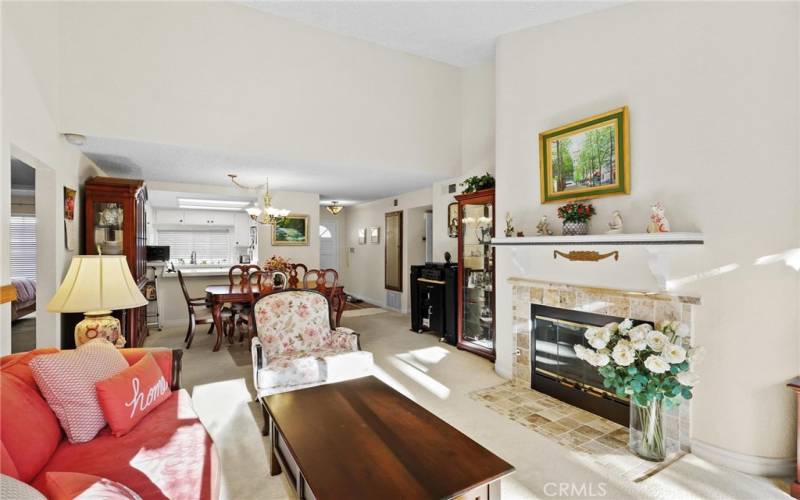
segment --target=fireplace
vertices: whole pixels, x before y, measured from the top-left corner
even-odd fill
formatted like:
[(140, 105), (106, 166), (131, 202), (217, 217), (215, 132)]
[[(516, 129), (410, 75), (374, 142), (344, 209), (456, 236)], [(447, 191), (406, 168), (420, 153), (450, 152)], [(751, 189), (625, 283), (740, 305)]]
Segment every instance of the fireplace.
[[(542, 305), (531, 304), (531, 388), (554, 397), (570, 404), (601, 416), (625, 426), (629, 425), (629, 398), (619, 396), (605, 389), (596, 368), (577, 358), (573, 346), (578, 343), (588, 347), (584, 333), (589, 326), (602, 326), (611, 322), (621, 322), (624, 318)], [(641, 324), (643, 321), (634, 321), (634, 324)]]

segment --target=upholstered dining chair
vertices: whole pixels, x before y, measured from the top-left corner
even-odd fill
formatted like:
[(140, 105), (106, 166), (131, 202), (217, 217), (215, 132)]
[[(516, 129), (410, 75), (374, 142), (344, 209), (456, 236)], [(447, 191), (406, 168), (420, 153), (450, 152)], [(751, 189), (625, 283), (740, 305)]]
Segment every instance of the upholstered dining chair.
[[(196, 329), (196, 325), (201, 324), (209, 324), (211, 325), (207, 333), (209, 334), (213, 333), (215, 326), (211, 311), (205, 298), (192, 298), (189, 293), (181, 271), (177, 270), (178, 278), (187, 306), (189, 318), (189, 323), (184, 342), (187, 350), (190, 348)], [(222, 316), (223, 328), (228, 328), (230, 332), (233, 327), (230, 310), (223, 309)]]
[[(334, 328), (329, 313), (328, 299), (322, 294), (313, 290), (288, 289), (273, 292), (258, 299), (253, 307), (257, 335), (251, 339), (251, 352), (253, 360), (253, 380), (258, 398), (277, 393), (365, 376), (372, 373), (373, 357), (371, 352), (361, 351), (358, 333), (346, 328)], [(266, 436), (268, 417), (264, 412), (265, 425), (263, 432)]]
[(248, 306), (249, 314), (245, 315), (240, 315), (236, 320), (236, 325), (240, 333), (239, 340), (241, 343), (244, 338), (244, 328), (245, 326), (251, 339), (255, 332), (255, 321), (253, 317), (253, 307), (258, 298), (280, 290), (286, 289), (288, 285), (288, 278), (286, 274), (279, 271), (264, 270), (249, 273), (249, 281), (248, 294), (250, 298)]

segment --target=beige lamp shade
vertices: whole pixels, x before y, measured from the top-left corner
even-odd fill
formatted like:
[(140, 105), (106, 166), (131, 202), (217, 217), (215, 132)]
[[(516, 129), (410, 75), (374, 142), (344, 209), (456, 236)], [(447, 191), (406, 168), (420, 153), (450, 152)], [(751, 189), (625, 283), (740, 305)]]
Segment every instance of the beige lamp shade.
[(138, 288), (130, 272), (125, 256), (109, 255), (96, 256), (92, 255), (81, 255), (73, 258), (66, 276), (56, 293), (47, 306), (47, 311), (58, 312), (87, 312), (126, 309), (147, 305), (147, 301)]

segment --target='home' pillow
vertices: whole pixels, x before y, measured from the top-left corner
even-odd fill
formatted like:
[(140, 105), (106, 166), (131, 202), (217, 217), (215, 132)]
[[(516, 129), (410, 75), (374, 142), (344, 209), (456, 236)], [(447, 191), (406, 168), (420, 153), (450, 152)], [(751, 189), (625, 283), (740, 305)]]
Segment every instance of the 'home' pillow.
[(104, 415), (114, 436), (120, 437), (127, 433), (146, 415), (171, 396), (171, 390), (159, 366), (151, 354), (148, 354), (138, 362), (116, 375), (96, 383), (97, 396)]
[(94, 383), (108, 378), (126, 369), (129, 365), (122, 354), (106, 339), (95, 339), (74, 350), (36, 356), (29, 364), (35, 380), (42, 394), (59, 420), (70, 443), (80, 443), (90, 441), (107, 424), (98, 402)]

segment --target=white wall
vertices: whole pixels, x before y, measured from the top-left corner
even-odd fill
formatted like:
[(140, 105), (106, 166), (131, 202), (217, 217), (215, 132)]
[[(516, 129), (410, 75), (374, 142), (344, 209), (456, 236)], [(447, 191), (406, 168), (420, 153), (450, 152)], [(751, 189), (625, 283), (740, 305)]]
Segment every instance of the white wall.
[(272, 226), (259, 225), (258, 234), (258, 263), (262, 264), (272, 256), (276, 255), (291, 259), (295, 263), (303, 263), (309, 268), (318, 268), (320, 255), (319, 244), (319, 223), (320, 219), (319, 204), (319, 195), (315, 193), (310, 193), (275, 191), (272, 195), (272, 205), (278, 208), (291, 210), (293, 215), (309, 215), (309, 245), (291, 246), (272, 246), (271, 237)]
[[(462, 193), (463, 187), (459, 184), (469, 177), (495, 171), (495, 67), (493, 63), (461, 69), (461, 173), (449, 179), (434, 183), (432, 190), (434, 219), (433, 226), (433, 253), (435, 262), (444, 262), (444, 252), (450, 252), (453, 262), (458, 260), (457, 239), (448, 237), (447, 214), (447, 206), (456, 200), (453, 195)], [(449, 193), (448, 186), (456, 183), (456, 193)]]
[[(3, 2), (0, 7), (2, 12), (2, 130), (0, 164), (0, 220), (7, 221), (10, 214), (10, 157), (15, 156), (37, 169), (36, 182), (37, 242), (38, 246), (37, 267), (48, 272), (39, 272), (37, 296), (37, 346), (60, 346), (61, 332), (60, 314), (46, 312), (45, 307), (60, 282), (72, 256), (78, 252), (65, 250), (63, 218), (63, 185), (78, 189), (87, 177), (103, 173), (61, 137), (59, 125), (56, 120), (59, 76), (56, 63), (58, 42), (58, 6), (52, 3), (15, 3)], [(8, 304), (0, 306), (0, 354), (10, 353), (10, 309)], [(2, 225), (0, 234), (0, 283), (8, 283), (10, 277), (7, 257), (9, 245), (8, 225)], [(77, 223), (81, 221), (81, 207), (83, 193), (79, 192), (75, 215)]]
[[(349, 260), (345, 281), (345, 291), (371, 303), (381, 306), (386, 306), (385, 271), (384, 259), (385, 213), (402, 210), (403, 216), (404, 235), (407, 233), (410, 209), (431, 206), (431, 189), (427, 188), (393, 197), (363, 204), (347, 207), (348, 214), (346, 238), (348, 247), (354, 249), (354, 253), (349, 253)], [(404, 237), (403, 244), (403, 286), (401, 308), (404, 313), (408, 310), (409, 284), (409, 272), (408, 239)], [(358, 228), (380, 227), (380, 244), (358, 245)], [(397, 207), (392, 203), (396, 198), (398, 202)]]
[(270, 157), (276, 160), (380, 169), (457, 173), (460, 162), (460, 71), (455, 67), (280, 18), (233, 2), (65, 2), (61, 7), (60, 63), (63, 71), (61, 110), (65, 128), (86, 134), (189, 146)]
[[(706, 245), (681, 254), (673, 266), (673, 277), (685, 277), (731, 265), (739, 266), (730, 272), (687, 283), (672, 291), (703, 297), (695, 322), (695, 340), (710, 351), (691, 407), (693, 440), (746, 456), (781, 458), (794, 456), (795, 409), (785, 382), (798, 374), (798, 273), (778, 258), (759, 266), (756, 259), (796, 249), (800, 240), (800, 203), (798, 191), (798, 5), (794, 3), (638, 3), (630, 4), (501, 37), (497, 45), (497, 215), (511, 211), (519, 227), (529, 233), (542, 213), (555, 220), (556, 205), (540, 206), (537, 137), (541, 131), (623, 105), (630, 106), (632, 194), (596, 200), (595, 232), (601, 232), (613, 209), (623, 212), (627, 232), (643, 231), (651, 202), (663, 200), (674, 230), (702, 230)], [(510, 288), (504, 280), (517, 272), (509, 250), (498, 251), (498, 372), (511, 372), (511, 311)], [(601, 285), (593, 272), (600, 264), (565, 263), (557, 274), (552, 260), (542, 256), (532, 274), (567, 282)], [(621, 277), (643, 270), (622, 258), (615, 268)]]

